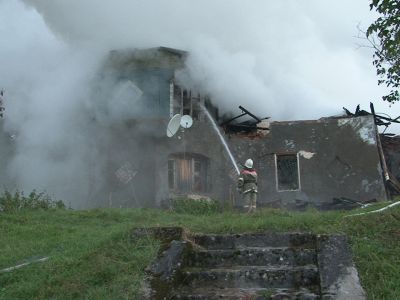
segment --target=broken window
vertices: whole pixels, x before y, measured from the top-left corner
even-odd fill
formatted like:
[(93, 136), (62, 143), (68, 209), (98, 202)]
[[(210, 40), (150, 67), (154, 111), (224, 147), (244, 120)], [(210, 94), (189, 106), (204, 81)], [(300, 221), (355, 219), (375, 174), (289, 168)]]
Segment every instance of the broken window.
[(195, 193), (207, 192), (207, 173), (208, 159), (200, 155), (190, 154), (176, 154), (171, 156), (168, 162), (168, 179), (170, 191), (171, 190), (179, 194), (192, 192)]
[(277, 186), (277, 190), (280, 191), (295, 190), (299, 190), (300, 185), (299, 181), (298, 154), (284, 154), (282, 155), (276, 155)]
[(191, 115), (192, 109), (191, 111), (192, 104), (190, 92), (189, 92), (185, 90), (183, 91), (182, 108), (182, 115)]
[(183, 97), (182, 93), (182, 89), (178, 86), (171, 82), (171, 91), (172, 89), (171, 97), (170, 102), (171, 100), (171, 117), (176, 114), (181, 114), (182, 99)]
[(174, 114), (189, 115), (195, 120), (199, 118), (199, 112), (200, 108), (198, 104), (200, 101), (200, 95), (197, 97), (192, 96), (192, 91), (184, 89), (175, 84), (171, 80), (170, 87), (170, 114), (171, 118)]

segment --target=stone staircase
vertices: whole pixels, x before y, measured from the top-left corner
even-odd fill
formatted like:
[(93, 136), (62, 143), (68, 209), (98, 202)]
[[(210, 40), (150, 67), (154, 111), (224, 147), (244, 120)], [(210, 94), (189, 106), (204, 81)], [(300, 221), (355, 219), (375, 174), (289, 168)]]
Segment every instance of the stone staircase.
[(319, 278), (317, 263), (315, 236), (304, 234), (247, 234), (245, 235), (199, 235), (191, 237), (193, 248), (186, 256), (182, 270), (180, 284), (171, 296), (170, 299), (299, 299), (320, 299)]
[(237, 299), (250, 300), (272, 299), (276, 300), (301, 299), (320, 299), (324, 300), (339, 299), (365, 300), (365, 294), (360, 284), (358, 276), (351, 257), (351, 251), (345, 235), (318, 235), (307, 233), (272, 233), (274, 232), (223, 235), (188, 234), (181, 228), (154, 228), (152, 229), (134, 229), (134, 236), (150, 235), (163, 241), (162, 252), (147, 270), (148, 274), (148, 283), (144, 289), (142, 298), (159, 300), (178, 299), (196, 300), (205, 299)]

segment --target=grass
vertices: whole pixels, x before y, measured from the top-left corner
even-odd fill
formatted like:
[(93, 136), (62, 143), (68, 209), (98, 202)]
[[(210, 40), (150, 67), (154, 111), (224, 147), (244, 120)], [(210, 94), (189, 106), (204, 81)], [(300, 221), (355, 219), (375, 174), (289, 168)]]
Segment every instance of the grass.
[[(369, 299), (398, 299), (400, 294), (400, 206), (382, 213), (346, 218), (343, 217), (351, 212), (319, 212), (311, 210), (304, 212), (290, 212), (282, 210), (266, 209), (251, 215), (241, 214), (229, 211), (204, 215), (197, 215), (150, 209), (101, 209), (86, 211), (77, 211), (57, 209), (28, 211), (24, 210), (13, 213), (0, 213), (0, 269), (13, 266), (35, 257), (49, 257), (48, 261), (30, 265), (10, 272), (0, 273), (0, 299), (136, 299), (144, 277), (144, 269), (157, 254), (159, 243), (149, 238), (130, 240), (129, 231), (134, 227), (167, 226), (182, 226), (193, 232), (216, 233), (267, 231), (302, 231), (318, 233), (344, 233), (348, 235), (352, 245), (354, 258)], [(385, 204), (381, 203), (367, 209), (377, 209)]]

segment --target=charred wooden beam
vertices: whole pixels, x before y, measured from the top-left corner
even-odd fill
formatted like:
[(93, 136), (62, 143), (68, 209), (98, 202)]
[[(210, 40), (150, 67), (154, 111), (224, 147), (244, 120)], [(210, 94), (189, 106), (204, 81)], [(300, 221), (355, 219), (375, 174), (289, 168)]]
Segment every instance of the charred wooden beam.
[(259, 130), (269, 130), (269, 128), (266, 128), (258, 127), (255, 125), (249, 125), (235, 124), (231, 124), (227, 126), (231, 129), (235, 128), (238, 129), (242, 129), (246, 130), (250, 129)]
[(253, 114), (251, 113), (243, 107), (241, 106), (239, 106), (239, 110), (240, 109), (245, 113), (252, 117), (259, 122), (263, 121), (257, 117)]
[(246, 115), (248, 113), (243, 113), (226, 121), (219, 125), (222, 126), (223, 126), (230, 123), (231, 122), (241, 117)]

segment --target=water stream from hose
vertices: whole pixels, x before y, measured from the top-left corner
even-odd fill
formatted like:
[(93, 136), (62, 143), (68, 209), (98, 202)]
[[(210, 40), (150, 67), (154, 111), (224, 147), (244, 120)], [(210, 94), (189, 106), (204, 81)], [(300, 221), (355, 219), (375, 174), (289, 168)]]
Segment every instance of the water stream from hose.
[(215, 121), (207, 109), (207, 108), (202, 105), (200, 105), (200, 106), (205, 113), (205, 114), (210, 121), (214, 130), (217, 134), (228, 155), (238, 175), (240, 174), (240, 170), (239, 169), (236, 161), (232, 154), (232, 153), (226, 141), (220, 131)]

